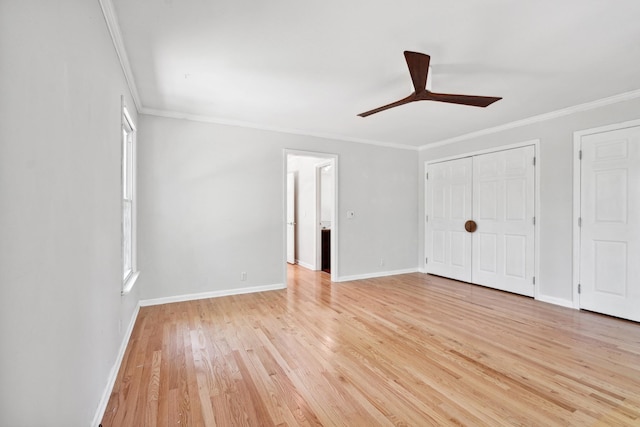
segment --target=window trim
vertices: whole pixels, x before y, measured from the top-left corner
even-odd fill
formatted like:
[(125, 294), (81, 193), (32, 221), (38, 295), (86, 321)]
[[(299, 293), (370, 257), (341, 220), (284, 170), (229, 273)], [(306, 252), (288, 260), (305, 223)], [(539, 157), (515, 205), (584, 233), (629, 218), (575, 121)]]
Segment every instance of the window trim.
[[(131, 291), (139, 275), (137, 267), (137, 193), (136, 189), (137, 173), (137, 130), (122, 96), (121, 109), (121, 161), (121, 262), (122, 285), (121, 294), (126, 295)], [(125, 219), (125, 203), (129, 201), (131, 208), (131, 268), (125, 276), (124, 272), (125, 250), (125, 233), (124, 229)], [(128, 156), (128, 136), (131, 135), (131, 149)], [(130, 194), (127, 194), (126, 188), (130, 188)], [(130, 183), (126, 182), (129, 177)]]

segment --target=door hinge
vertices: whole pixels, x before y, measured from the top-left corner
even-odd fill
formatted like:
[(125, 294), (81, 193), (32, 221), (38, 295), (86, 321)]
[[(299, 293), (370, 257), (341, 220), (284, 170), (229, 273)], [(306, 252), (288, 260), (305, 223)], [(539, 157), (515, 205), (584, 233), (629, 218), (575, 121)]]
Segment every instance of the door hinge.
[(581, 284), (578, 284), (578, 294), (581, 294)]
[(428, 264), (428, 258), (429, 257), (425, 258), (425, 264)]
[(580, 161), (582, 158), (582, 150), (579, 150), (578, 157)]
[(533, 220), (533, 225), (537, 224), (536, 223), (536, 219), (534, 215)]
[(427, 223), (429, 218), (427, 214), (425, 220)]
[(581, 217), (578, 217), (578, 227), (581, 227), (582, 222)]
[(535, 276), (533, 276), (532, 281), (533, 285), (535, 285), (536, 279), (535, 281)]
[(537, 165), (536, 164), (536, 158), (534, 155), (533, 160), (533, 166)]
[(429, 178), (429, 174), (427, 171), (426, 176), (426, 180), (430, 179)]

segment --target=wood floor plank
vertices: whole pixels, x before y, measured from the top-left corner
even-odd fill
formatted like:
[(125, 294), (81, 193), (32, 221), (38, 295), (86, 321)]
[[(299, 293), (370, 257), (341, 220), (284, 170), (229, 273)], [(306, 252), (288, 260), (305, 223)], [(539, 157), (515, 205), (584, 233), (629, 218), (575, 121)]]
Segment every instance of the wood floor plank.
[(434, 426), (540, 426), (640, 426), (640, 324), (588, 312), (573, 310), (494, 290), (419, 273), (331, 284), (328, 274), (311, 272), (297, 266), (288, 266), (289, 282), (285, 290), (184, 302), (141, 308), (102, 422), (104, 427), (153, 426), (385, 426), (397, 425)]

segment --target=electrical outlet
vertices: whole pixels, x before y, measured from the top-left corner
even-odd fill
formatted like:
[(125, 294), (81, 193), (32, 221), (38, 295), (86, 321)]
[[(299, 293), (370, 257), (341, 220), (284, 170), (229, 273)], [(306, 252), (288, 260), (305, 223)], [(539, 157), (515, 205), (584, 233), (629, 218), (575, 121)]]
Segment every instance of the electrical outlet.
[(241, 272), (240, 279), (242, 281), (246, 281), (247, 279), (247, 273), (245, 272)]

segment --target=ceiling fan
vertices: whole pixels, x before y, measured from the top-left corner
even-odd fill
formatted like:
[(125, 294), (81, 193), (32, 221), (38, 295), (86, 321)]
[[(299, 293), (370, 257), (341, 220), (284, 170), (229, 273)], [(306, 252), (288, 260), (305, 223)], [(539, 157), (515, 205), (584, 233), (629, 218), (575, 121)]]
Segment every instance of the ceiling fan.
[(415, 91), (407, 97), (375, 109), (359, 114), (360, 117), (366, 117), (373, 114), (395, 107), (416, 101), (434, 101), (466, 105), (480, 107), (485, 107), (501, 99), (501, 97), (494, 97), (451, 94), (436, 93), (427, 89), (427, 79), (429, 72), (430, 55), (409, 51), (405, 51), (404, 54), (411, 77)]

